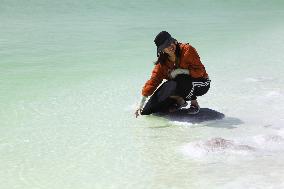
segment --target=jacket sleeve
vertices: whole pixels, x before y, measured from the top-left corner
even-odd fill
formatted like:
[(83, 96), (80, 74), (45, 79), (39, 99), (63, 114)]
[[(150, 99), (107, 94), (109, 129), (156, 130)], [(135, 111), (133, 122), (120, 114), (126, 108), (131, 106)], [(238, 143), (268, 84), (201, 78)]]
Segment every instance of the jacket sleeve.
[(147, 97), (152, 95), (153, 93), (161, 83), (163, 80), (163, 75), (162, 68), (160, 64), (157, 64), (154, 68), (152, 72), (151, 78), (146, 82), (142, 90), (142, 95)]
[(188, 59), (189, 63), (189, 70), (191, 77), (196, 78), (206, 77), (207, 75), (204, 65), (201, 62), (199, 55), (194, 47), (190, 46), (189, 47), (186, 52), (186, 55)]

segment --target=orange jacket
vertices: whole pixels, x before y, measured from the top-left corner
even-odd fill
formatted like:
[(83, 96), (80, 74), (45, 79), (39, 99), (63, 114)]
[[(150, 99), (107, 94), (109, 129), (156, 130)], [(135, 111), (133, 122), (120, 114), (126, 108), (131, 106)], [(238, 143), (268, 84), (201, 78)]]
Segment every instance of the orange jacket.
[[(189, 71), (190, 76), (194, 78), (207, 78), (208, 76), (205, 69), (204, 65), (201, 63), (200, 58), (195, 48), (188, 44), (185, 44), (179, 43), (180, 47), (180, 59), (179, 68), (186, 69), (190, 70)], [(153, 94), (153, 93), (161, 83), (163, 79), (170, 80), (169, 75), (174, 68), (174, 64), (172, 62), (168, 61), (163, 65), (159, 64), (155, 65), (154, 69), (153, 69), (151, 77), (145, 84), (142, 90), (142, 95), (145, 96), (149, 96)]]

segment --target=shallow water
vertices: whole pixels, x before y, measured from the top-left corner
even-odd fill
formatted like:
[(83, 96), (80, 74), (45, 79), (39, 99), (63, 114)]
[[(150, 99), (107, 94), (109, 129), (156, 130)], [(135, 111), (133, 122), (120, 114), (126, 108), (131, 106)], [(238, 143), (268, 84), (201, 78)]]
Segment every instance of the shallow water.
[[(123, 1), (35, 1), (1, 0), (0, 13), (0, 121), (0, 189), (22, 188), (156, 188), (264, 188), (283, 188), (284, 129), (283, 82), (281, 78), (284, 72), (282, 64), (284, 44), (283, 29), (284, 4), (280, 1), (263, 2), (259, 1), (201, 1), (166, 1), (162, 2), (141, 1), (137, 2)], [(198, 51), (212, 81), (212, 86), (208, 94), (198, 99), (202, 107), (214, 110), (225, 115), (224, 119), (193, 123), (153, 116), (134, 118), (133, 112), (140, 97), (141, 88), (150, 75), (155, 55), (154, 37), (160, 30), (167, 30), (179, 41), (191, 43)]]

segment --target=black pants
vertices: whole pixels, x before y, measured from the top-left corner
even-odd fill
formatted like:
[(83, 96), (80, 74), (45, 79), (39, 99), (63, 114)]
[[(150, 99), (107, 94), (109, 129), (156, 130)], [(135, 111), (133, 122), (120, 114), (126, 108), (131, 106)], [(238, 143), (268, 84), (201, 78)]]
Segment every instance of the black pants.
[(197, 96), (201, 96), (205, 94), (206, 94), (210, 87), (210, 81), (209, 79), (199, 78), (192, 78), (187, 75), (178, 75), (175, 79), (167, 81), (160, 86), (154, 93), (150, 98), (144, 107), (142, 113), (140, 114), (145, 115), (147, 115), (158, 112), (167, 112), (170, 107), (177, 102), (172, 98), (168, 98), (171, 96), (178, 96), (182, 97), (186, 101), (192, 100), (196, 100)]

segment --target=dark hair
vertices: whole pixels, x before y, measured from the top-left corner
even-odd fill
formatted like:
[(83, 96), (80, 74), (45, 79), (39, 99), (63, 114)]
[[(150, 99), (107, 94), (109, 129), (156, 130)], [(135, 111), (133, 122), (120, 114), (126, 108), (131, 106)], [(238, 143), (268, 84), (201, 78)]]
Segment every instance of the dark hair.
[[(169, 57), (170, 56), (166, 53), (163, 52), (159, 53), (158, 59), (155, 61), (154, 60), (154, 65), (161, 64), (161, 65), (165, 64)], [(176, 44), (176, 49), (175, 54), (176, 56), (180, 56), (180, 45), (177, 41)]]

